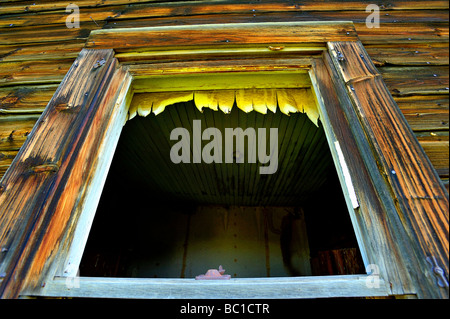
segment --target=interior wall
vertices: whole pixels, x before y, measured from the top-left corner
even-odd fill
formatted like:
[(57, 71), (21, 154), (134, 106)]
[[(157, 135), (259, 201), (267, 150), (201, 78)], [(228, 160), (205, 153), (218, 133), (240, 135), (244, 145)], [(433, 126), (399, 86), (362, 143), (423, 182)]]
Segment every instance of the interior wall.
[(113, 169), (108, 177), (80, 267), (80, 276), (192, 278), (220, 265), (234, 278), (252, 277), (349, 274), (364, 273), (364, 267), (336, 174), (331, 174), (320, 191), (301, 207), (281, 207), (202, 205), (194, 202), (160, 200), (148, 194), (144, 188), (130, 187)]
[(138, 243), (133, 254), (133, 260), (128, 267), (127, 274), (132, 277), (161, 278), (191, 278), (204, 273), (209, 269), (218, 269), (220, 264), (233, 278), (286, 276), (299, 275), (311, 275), (309, 256), (309, 247), (303, 215), (299, 213), (294, 218), (294, 208), (284, 207), (247, 207), (197, 206), (190, 215), (178, 210), (170, 210), (170, 205), (147, 208), (153, 212), (138, 227)]
[[(297, 276), (360, 273), (364, 271), (343, 194), (321, 124), (317, 127), (302, 112), (287, 116), (278, 112), (265, 115), (254, 112), (246, 113), (234, 107), (230, 114), (208, 110), (200, 113), (192, 103), (180, 103), (169, 106), (166, 111), (156, 116), (139, 117), (127, 122), (122, 132), (95, 218), (81, 266), (81, 276), (192, 278), (220, 265), (234, 278), (252, 277)], [(171, 129), (178, 126), (189, 128), (193, 119), (202, 120), (202, 127), (234, 128), (261, 127), (279, 127), (279, 170), (268, 177), (257, 175), (258, 165), (246, 163), (213, 164), (171, 163), (170, 147), (176, 142), (169, 139)]]

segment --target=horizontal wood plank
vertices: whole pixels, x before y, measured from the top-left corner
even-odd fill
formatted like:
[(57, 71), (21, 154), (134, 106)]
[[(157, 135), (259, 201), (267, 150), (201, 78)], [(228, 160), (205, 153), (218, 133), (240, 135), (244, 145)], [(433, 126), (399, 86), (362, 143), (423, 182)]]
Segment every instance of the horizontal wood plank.
[(5, 151), (1, 150), (0, 153), (0, 179), (1, 179), (11, 164), (13, 160), (17, 154), (17, 151)]
[(425, 141), (418, 139), (425, 152), (429, 158), (434, 167), (441, 178), (449, 177), (449, 141)]
[(0, 63), (0, 86), (23, 84), (39, 84), (60, 83), (70, 68), (74, 60), (74, 59), (51, 61), (12, 62), (4, 63)]
[(385, 82), (389, 89), (390, 93), (394, 96), (398, 96), (422, 94), (449, 94), (449, 66), (425, 66), (404, 67), (380, 67), (379, 71), (382, 75)]
[(350, 275), (344, 276), (261, 278), (246, 278), (215, 281), (211, 280), (200, 281), (193, 279), (156, 279), (134, 278), (60, 277), (48, 282), (45, 287), (38, 292), (23, 291), (23, 295), (40, 296), (76, 297), (101, 298), (166, 299), (184, 299), (188, 298), (213, 299), (257, 299), (268, 298), (272, 299), (301, 298), (352, 297), (381, 296), (387, 296), (386, 282), (380, 278), (375, 279), (364, 275)]
[(54, 25), (50, 27), (46, 25), (15, 28), (11, 27), (3, 28), (0, 29), (0, 43), (3, 45), (13, 45), (35, 43), (45, 43), (69, 41), (77, 41), (83, 39), (87, 39), (92, 29), (100, 29), (101, 27), (94, 24), (87, 26), (83, 26), (79, 28), (67, 28), (66, 24)]
[(380, 28), (367, 28), (366, 23), (355, 23), (355, 28), (361, 41), (364, 45), (380, 43), (397, 43), (401, 44), (416, 43), (424, 43), (449, 42), (449, 26), (448, 22), (424, 23), (390, 23), (380, 24)]
[(81, 39), (82, 40), (75, 40), (66, 42), (56, 43), (21, 44), (5, 45), (0, 45), (0, 62), (36, 61), (62, 60), (67, 59), (75, 59), (84, 46), (85, 40)]
[(449, 56), (448, 43), (429, 43), (425, 44), (419, 43), (398, 45), (394, 43), (384, 44), (365, 45), (366, 50), (372, 59), (373, 63), (377, 66), (400, 65), (406, 65), (410, 66), (415, 65), (449, 65)]
[(0, 114), (12, 114), (35, 113), (42, 113), (48, 103), (58, 87), (58, 84), (50, 84), (48, 85), (24, 85), (14, 86), (0, 87)]
[[(251, 10), (257, 7), (272, 11), (285, 9), (307, 11), (317, 10), (320, 11), (334, 11), (337, 6), (342, 6), (342, 1), (305, 1), (300, 4), (294, 5), (287, 4), (283, 1), (277, 1), (274, 0), (261, 3), (250, 4), (243, 4), (238, 1), (230, 1), (224, 4), (220, 3), (215, 6), (220, 7), (228, 6), (225, 11), (235, 8), (234, 10)], [(368, 4), (378, 4), (381, 11), (390, 10), (406, 10), (437, 9), (448, 9), (448, 1), (436, 0), (428, 1), (426, 5), (420, 1), (392, 1), (387, 4), (381, 1), (364, 0), (358, 1), (350, 0), (345, 3), (347, 10), (359, 10), (364, 11)], [(16, 3), (8, 1), (4, 4), (0, 15), (23, 13), (31, 14), (38, 12), (43, 12), (60, 10), (64, 10), (70, 2), (66, 1), (45, 2), (41, 3), (37, 2), (33, 3)], [(99, 8), (104, 10), (109, 7), (129, 5), (129, 0), (78, 0), (77, 5), (81, 8), (85, 9), (94, 8)], [(176, 11), (172, 8), (181, 5), (179, 4), (174, 4), (167, 1), (138, 0), (131, 4), (129, 11), (137, 11), (143, 7), (149, 6), (163, 6), (172, 9), (171, 12)], [(197, 1), (192, 4), (196, 7), (203, 6), (207, 8), (214, 5), (214, 1)], [(178, 10), (185, 14), (190, 12), (185, 10)], [(200, 12), (207, 12), (208, 8)], [(150, 2), (157, 2), (155, 5)]]
[[(2, 14), (26, 13), (31, 14), (37, 12), (53, 11), (58, 10), (64, 10), (69, 4), (74, 2), (68, 1), (54, 1), (44, 2), (22, 3), (16, 3), (19, 2), (24, 2), (22, 1), (10, 0), (6, 0), (7, 4), (4, 4), (1, 13)], [(127, 0), (79, 0), (76, 4), (81, 8), (86, 8), (107, 6), (120, 5), (128, 4), (130, 2)], [(156, 0), (143, 0), (146, 2), (154, 1)], [(135, 2), (141, 2), (142, 0), (138, 0)]]
[[(112, 17), (103, 24), (103, 29), (120, 28), (154, 27), (159, 26), (189, 25), (227, 23), (252, 23), (275, 22), (301, 22), (328, 21), (352, 21), (355, 23), (365, 23), (367, 16), (365, 11), (298, 11), (284, 11), (260, 12), (255, 6), (255, 11), (222, 14), (221, 12), (199, 15), (181, 15), (174, 17), (161, 16), (148, 18), (144, 16), (126, 19), (124, 15)], [(447, 12), (444, 10), (420, 10), (416, 11), (392, 11), (380, 15), (380, 24), (411, 23), (424, 23), (429, 22), (448, 23)]]
[(449, 95), (412, 95), (410, 96), (395, 96), (394, 99), (414, 132), (433, 131), (448, 131), (449, 127)]
[[(199, 2), (181, 3), (148, 3), (139, 5), (135, 4), (123, 6), (112, 6), (92, 8), (86, 8), (80, 11), (79, 21), (81, 25), (88, 27), (97, 24), (105, 28), (142, 27), (183, 24), (201, 24), (239, 22), (254, 23), (258, 22), (307, 21), (342, 21), (365, 22), (368, 14), (365, 10), (353, 11), (347, 7), (345, 11), (328, 10), (314, 10), (306, 6), (302, 8), (285, 2), (275, 3), (255, 3), (249, 4), (240, 2), (235, 4), (224, 2), (203, 3)], [(0, 28), (22, 27), (29, 26), (64, 24), (69, 13), (58, 11), (45, 12), (34, 14), (21, 14), (0, 16)], [(380, 15), (380, 23), (442, 22), (449, 21), (445, 10), (393, 10)], [(228, 12), (224, 16), (222, 12)]]
[(271, 45), (279, 43), (324, 43), (331, 40), (349, 41), (356, 40), (356, 34), (351, 22), (281, 23), (268, 23), (258, 24), (232, 24), (218, 25), (214, 24), (195, 26), (181, 26), (146, 28), (136, 28), (108, 30), (96, 30), (91, 33), (86, 44), (86, 48), (112, 48), (117, 49), (128, 48), (146, 48), (150, 42), (153, 48), (167, 48), (183, 46), (212, 46), (220, 44), (230, 45), (235, 44), (243, 45), (248, 44), (266, 44)]
[(38, 119), (40, 115), (38, 114), (31, 114), (33, 115), (17, 116), (0, 116), (0, 151), (18, 151), (25, 141)]

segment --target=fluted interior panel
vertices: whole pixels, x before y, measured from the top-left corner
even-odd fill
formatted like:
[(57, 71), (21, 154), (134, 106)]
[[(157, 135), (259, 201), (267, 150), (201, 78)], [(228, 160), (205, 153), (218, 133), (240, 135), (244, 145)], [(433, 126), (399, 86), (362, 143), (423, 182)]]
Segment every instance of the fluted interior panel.
[[(192, 100), (167, 106), (164, 111), (157, 115), (150, 113), (145, 117), (137, 116), (125, 124), (114, 159), (113, 167), (131, 187), (138, 188), (135, 193), (146, 197), (150, 200), (186, 200), (204, 204), (239, 205), (259, 206), (264, 205), (276, 206), (301, 204), (326, 181), (333, 164), (323, 129), (319, 120), (317, 127), (303, 112), (292, 113), (288, 116), (279, 111), (262, 113), (258, 112), (245, 112), (236, 106), (236, 101), (228, 114), (203, 107), (201, 113)], [(193, 147), (193, 120), (200, 120), (202, 133), (206, 128), (214, 127), (219, 129), (222, 135), (222, 148), (225, 144), (225, 128), (255, 128), (266, 128), (267, 139), (257, 143), (266, 142), (269, 148), (269, 128), (278, 128), (278, 168), (274, 174), (260, 174), (259, 167), (264, 166), (256, 155), (256, 163), (249, 163), (247, 152), (243, 163), (206, 163), (192, 163)], [(190, 163), (182, 163), (176, 164), (171, 161), (170, 152), (177, 140), (170, 140), (170, 134), (174, 128), (186, 128), (190, 135)], [(211, 141), (204, 139), (201, 143), (202, 148)]]

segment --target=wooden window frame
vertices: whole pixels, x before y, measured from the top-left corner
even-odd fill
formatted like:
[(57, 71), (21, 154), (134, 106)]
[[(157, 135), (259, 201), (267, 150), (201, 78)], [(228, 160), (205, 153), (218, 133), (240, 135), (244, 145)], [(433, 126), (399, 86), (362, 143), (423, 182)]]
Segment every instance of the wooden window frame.
[[(360, 41), (351, 22), (305, 22), (161, 27), (93, 31), (83, 49), (63, 80), (0, 183), (0, 296), (4, 298), (27, 296), (146, 298), (293, 298), (385, 296), (413, 295), (420, 298), (448, 298), (448, 288), (437, 286), (438, 280), (427, 260), (434, 259), (448, 282), (448, 193), (414, 135)], [(97, 278), (75, 277), (100, 196), (120, 133), (128, 115), (128, 109), (133, 91), (145, 88), (145, 80), (155, 75), (250, 71), (289, 71), (303, 69), (308, 72), (317, 98), (319, 111), (365, 263), (377, 266), (380, 288), (372, 288), (367, 283), (373, 275), (277, 278), (234, 279), (228, 282), (202, 282), (186, 279)], [(244, 58), (227, 60), (226, 55)]]

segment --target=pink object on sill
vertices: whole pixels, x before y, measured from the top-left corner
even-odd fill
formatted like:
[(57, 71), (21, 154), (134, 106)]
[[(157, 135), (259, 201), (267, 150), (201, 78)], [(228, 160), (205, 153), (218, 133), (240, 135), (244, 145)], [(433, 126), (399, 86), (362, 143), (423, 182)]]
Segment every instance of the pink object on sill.
[(195, 277), (196, 280), (227, 280), (231, 278), (231, 275), (224, 275), (225, 271), (220, 264), (219, 269), (220, 270), (214, 269), (209, 269), (206, 273), (205, 275), (200, 275)]

